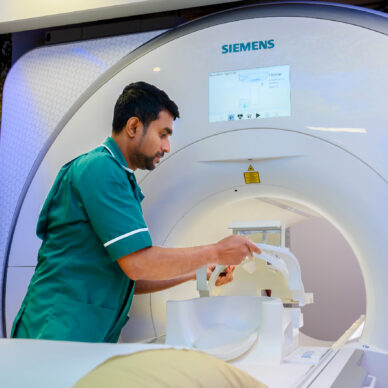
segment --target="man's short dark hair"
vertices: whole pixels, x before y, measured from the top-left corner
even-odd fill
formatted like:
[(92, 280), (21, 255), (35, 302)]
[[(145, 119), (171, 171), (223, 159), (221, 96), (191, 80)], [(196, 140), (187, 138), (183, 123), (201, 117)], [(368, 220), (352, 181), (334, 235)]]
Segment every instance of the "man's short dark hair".
[(136, 117), (140, 120), (146, 129), (149, 123), (157, 119), (160, 111), (165, 110), (171, 114), (174, 120), (179, 117), (179, 113), (177, 105), (171, 100), (165, 92), (152, 85), (145, 82), (135, 82), (126, 86), (115, 104), (112, 128), (114, 133), (120, 133), (126, 124), (129, 118)]

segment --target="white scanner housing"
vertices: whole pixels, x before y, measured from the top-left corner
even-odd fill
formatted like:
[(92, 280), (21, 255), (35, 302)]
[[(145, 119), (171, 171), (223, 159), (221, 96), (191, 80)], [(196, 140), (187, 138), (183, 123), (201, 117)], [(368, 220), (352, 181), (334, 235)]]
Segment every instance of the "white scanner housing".
[[(33, 148), (35, 153), (23, 178), (23, 185), (14, 190), (11, 181), (26, 166), (22, 163), (2, 163), (1, 190), (5, 216), (2, 232), (1, 249), (4, 269), (2, 302), (3, 325), (7, 335), (34, 268), (40, 241), (35, 235), (35, 228), (41, 206), (60, 167), (72, 158), (97, 146), (110, 134), (113, 106), (124, 86), (133, 81), (143, 80), (164, 89), (180, 108), (181, 118), (176, 121), (171, 142), (171, 151), (153, 172), (137, 171), (137, 179), (146, 197), (143, 203), (143, 211), (155, 245), (178, 247), (210, 243), (230, 234), (226, 227), (236, 221), (261, 219), (254, 209), (258, 200), (269, 198), (299, 204), (326, 218), (340, 231), (352, 248), (360, 264), (367, 292), (367, 312), (364, 330), (360, 341), (364, 344), (388, 351), (388, 306), (386, 302), (388, 270), (386, 247), (388, 204), (387, 122), (386, 95), (388, 88), (387, 66), (388, 48), (386, 15), (356, 8), (317, 3), (286, 3), (243, 8), (207, 17), (165, 33), (124, 56), (116, 63), (109, 67), (72, 102), (59, 120), (53, 122), (37, 118), (33, 125), (25, 120), (18, 95), (5, 100), (2, 124), (2, 159), (11, 160)], [(214, 95), (209, 92), (211, 76), (249, 70), (275, 69), (280, 66), (288, 69), (289, 94), (285, 96), (286, 105), (253, 117), (244, 116), (230, 120), (214, 114)], [(192, 283), (170, 291), (135, 299), (126, 336), (129, 342), (165, 334), (165, 301), (172, 299), (186, 299), (198, 295)], [(260, 183), (245, 184), (244, 175), (250, 165), (259, 173)], [(50, 130), (39, 140), (29, 141), (28, 132), (39, 125)], [(241, 43), (271, 41), (266, 48), (241, 50)], [(37, 106), (51, 105), (55, 111), (61, 102), (59, 93), (49, 101), (37, 101)], [(93, 66), (103, 66), (92, 57)], [(69, 80), (75, 78), (77, 73), (68, 73)], [(242, 101), (238, 108), (245, 109), (246, 102)], [(31, 92), (30, 101), (34, 101), (35, 93)], [(225, 53), (224, 45), (233, 49)], [(49, 47), (42, 53), (49, 56)], [(227, 92), (233, 96), (234, 88)]]

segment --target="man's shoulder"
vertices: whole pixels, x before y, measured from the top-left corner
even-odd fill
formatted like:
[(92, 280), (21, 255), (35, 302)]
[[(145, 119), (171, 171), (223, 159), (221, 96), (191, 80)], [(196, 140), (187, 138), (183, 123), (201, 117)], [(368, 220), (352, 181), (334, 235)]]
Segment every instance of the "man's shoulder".
[(100, 168), (104, 167), (109, 168), (113, 168), (120, 167), (119, 163), (115, 159), (111, 154), (105, 150), (103, 146), (100, 146), (86, 153), (79, 156), (72, 161), (75, 167), (90, 168)]
[[(105, 150), (103, 146), (100, 146), (86, 153), (79, 156), (68, 163), (68, 165), (71, 165), (73, 174), (78, 176), (93, 175), (99, 176), (104, 175), (114, 175), (118, 177), (126, 177), (125, 171), (115, 158), (115, 157)], [(66, 167), (67, 165), (63, 166)]]

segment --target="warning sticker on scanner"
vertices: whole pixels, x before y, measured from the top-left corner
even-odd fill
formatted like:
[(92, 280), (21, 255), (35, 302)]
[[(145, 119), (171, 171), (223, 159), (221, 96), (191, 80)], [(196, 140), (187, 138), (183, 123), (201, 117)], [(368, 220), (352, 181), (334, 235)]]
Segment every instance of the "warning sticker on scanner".
[(254, 170), (253, 166), (251, 165), (250, 165), (247, 172), (244, 172), (244, 177), (246, 185), (247, 184), (256, 183), (260, 183), (260, 179), (259, 172)]

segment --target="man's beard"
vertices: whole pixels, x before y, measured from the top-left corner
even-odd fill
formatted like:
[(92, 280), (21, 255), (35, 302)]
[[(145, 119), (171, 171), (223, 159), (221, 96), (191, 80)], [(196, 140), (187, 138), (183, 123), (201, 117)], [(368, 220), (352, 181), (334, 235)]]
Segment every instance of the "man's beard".
[(135, 155), (134, 156), (135, 163), (138, 168), (145, 170), (151, 170), (155, 169), (156, 165), (154, 162), (155, 158), (158, 157), (162, 158), (164, 155), (164, 153), (159, 153), (159, 152), (152, 157), (139, 153)]

